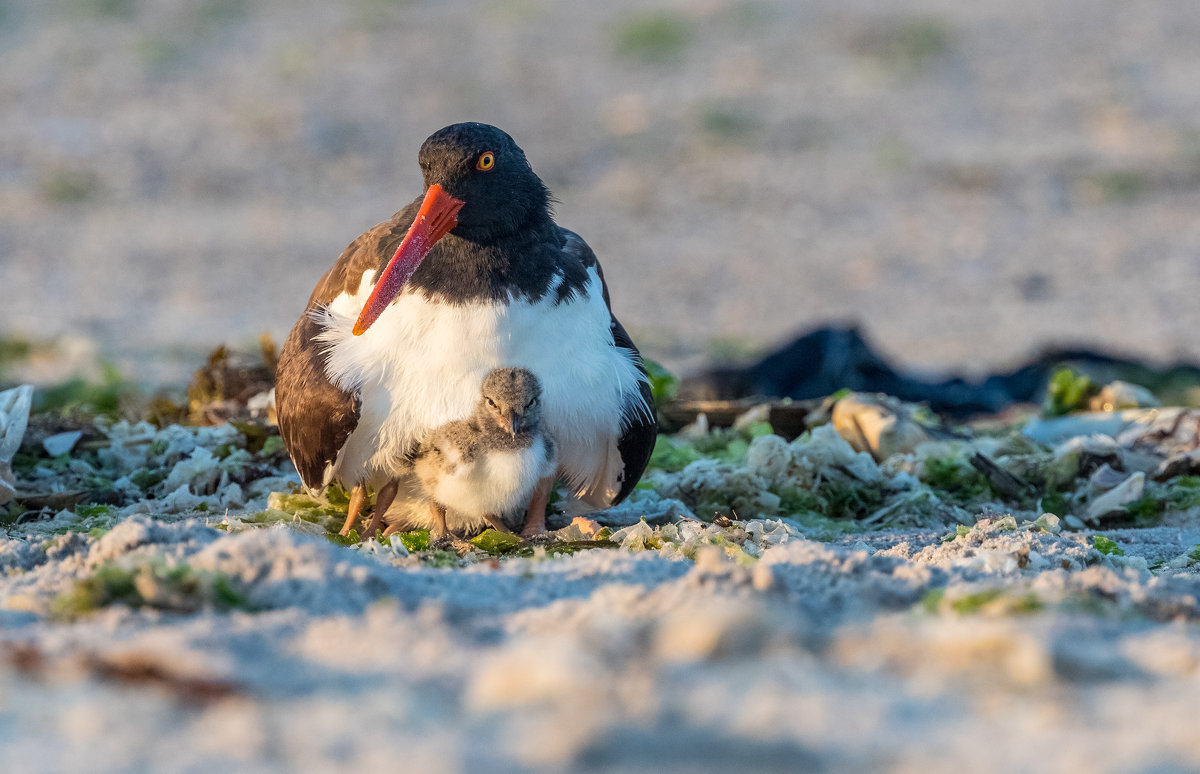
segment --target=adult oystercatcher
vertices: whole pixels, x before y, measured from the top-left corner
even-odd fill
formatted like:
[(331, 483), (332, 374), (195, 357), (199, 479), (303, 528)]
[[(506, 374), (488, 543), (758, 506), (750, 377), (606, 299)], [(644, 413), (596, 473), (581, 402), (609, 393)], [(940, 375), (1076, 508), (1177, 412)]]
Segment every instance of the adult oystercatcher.
[[(511, 137), (495, 126), (462, 122), (437, 131), (422, 144), (419, 156), (426, 194), (356, 239), (317, 284), (302, 315), (285, 341), (278, 363), (276, 401), (281, 434), (306, 487), (318, 491), (334, 480), (352, 489), (351, 506), (343, 532), (351, 528), (365, 504), (367, 486), (378, 490), (372, 531), (395, 497), (406, 499), (415, 489), (409, 457), (430, 430), (472, 414), (485, 373), (500, 367), (525, 367), (541, 381), (543, 428), (558, 446), (558, 472), (579, 499), (596, 508), (616, 504), (628, 495), (646, 467), (656, 436), (656, 422), (646, 375), (637, 349), (611, 311), (608, 290), (597, 258), (582, 238), (552, 221), (549, 193)], [(544, 532), (544, 508), (528, 514), (525, 533)], [(544, 503), (554, 479), (547, 477), (535, 488), (534, 501)], [(427, 518), (412, 510), (410, 527), (433, 526)], [(480, 523), (450, 526), (475, 529)]]
[(541, 428), (541, 390), (538, 378), (527, 369), (504, 368), (491, 371), (483, 380), (480, 397), (472, 416), (442, 425), (423, 441), (414, 456), (413, 467), (428, 503), (435, 528), (431, 534), (448, 539), (447, 510), (469, 521), (483, 520), (494, 529), (511, 532), (503, 517), (529, 509), (536, 512), (546, 506), (532, 497), (538, 482), (555, 474), (557, 457), (554, 443)]

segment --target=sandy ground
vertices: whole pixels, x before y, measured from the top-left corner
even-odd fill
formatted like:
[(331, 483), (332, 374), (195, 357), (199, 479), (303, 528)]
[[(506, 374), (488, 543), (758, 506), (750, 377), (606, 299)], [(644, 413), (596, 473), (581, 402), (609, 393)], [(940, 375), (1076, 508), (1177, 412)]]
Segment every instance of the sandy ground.
[[(278, 494), (299, 481), (284, 457), (239, 449), (236, 429), (104, 425), (84, 452), (21, 469), (19, 489), (43, 493), (83, 476), (106, 475), (128, 505), (30, 513), (0, 531), (0, 770), (27, 772), (389, 771), (754, 772), (1190, 772), (1200, 769), (1194, 716), (1200, 683), (1200, 512), (1193, 485), (1174, 479), (1192, 505), (1164, 513), (1158, 526), (1123, 529), (1032, 512), (964, 511), (905, 472), (902, 454), (876, 464), (824, 426), (790, 444), (772, 434), (755, 437), (740, 462), (696, 461), (676, 473), (657, 469), (628, 502), (591, 517), (613, 529), (609, 546), (555, 556), (552, 543), (524, 557), (411, 553), (401, 541), (339, 544), (326, 539), (345, 512), (314, 513)], [(921, 525), (844, 535), (832, 524), (765, 518), (705, 525), (679, 499), (704, 488), (746, 516), (779, 508), (778, 483), (882, 480), (901, 504), (884, 523)]]
[[(858, 319), (884, 351), (909, 367), (976, 371), (1012, 362), (1044, 342), (1086, 342), (1153, 358), (1200, 357), (1200, 47), (1200, 16), (1191, 2), (1014, 1), (997, 7), (946, 0), (768, 2), (411, 2), (285, 3), (280, 0), (6, 0), (0, 17), (0, 336), (62, 337), (67, 352), (115, 360), (129, 375), (179, 380), (214, 343), (285, 334), (315, 281), (348, 241), (419, 193), (416, 148), (431, 131), (459, 119), (491, 121), (512, 133), (559, 198), (558, 218), (593, 244), (606, 268), (616, 309), (648, 353), (683, 371), (711, 356), (740, 356), (826, 319)], [(74, 515), (12, 530), (0, 542), (0, 770), (25, 772), (540, 771), (1183, 772), (1200, 770), (1195, 728), (1200, 662), (1196, 516), (1151, 530), (1107, 531), (1127, 555), (1101, 555), (1083, 534), (1053, 534), (986, 523), (947, 543), (941, 530), (871, 533), (822, 544), (762, 521), (738, 553), (711, 527), (685, 526), (661, 549), (628, 532), (620, 549), (436, 569), (394, 550), (338, 547), (293, 525), (223, 532), (213, 527), (264, 507), (266, 491), (191, 492), (186, 470), (168, 498), (122, 514), (111, 532), (62, 536)], [(114, 605), (70, 623), (50, 615), (54, 601), (111, 562), (136, 567), (180, 567), (235, 579), (252, 611), (173, 613)]]
[[(1103, 557), (1078, 537), (998, 530), (984, 523), (949, 545), (930, 533), (877, 533), (850, 548), (773, 534), (749, 568), (710, 545), (693, 561), (662, 552), (592, 551), (557, 559), (516, 559), (459, 569), (399, 568), (281, 527), (225, 535), (195, 522), (168, 524), (134, 515), (100, 539), (76, 538), (42, 549), (0, 542), (2, 645), (10, 661), (0, 672), (0, 764), (8, 771), (378, 771), (523, 771), (1184, 772), (1200, 768), (1194, 724), (1200, 660), (1200, 580), (1193, 570), (1149, 576), (1145, 557), (1177, 552), (1200, 531), (1162, 528), (1115, 534), (1129, 549), (1126, 557)], [(107, 561), (186, 562), (195, 571), (221, 571), (245, 584), (257, 613), (146, 614), (115, 607), (71, 626), (14, 611), (20, 600), (32, 610), (63, 584)], [(989, 589), (1003, 589), (981, 610), (968, 607)], [(934, 587), (945, 589), (943, 602), (928, 602)], [(1048, 607), (1021, 611), (1026, 599)]]
[(399, 2), (360, 0), (343, 4), (180, 0), (8, 0), (0, 17), (0, 90), (7, 115), (0, 132), (0, 333), (74, 337), (137, 374), (179, 375), (215, 342), (252, 342), (260, 330), (284, 335), (317, 278), (352, 238), (420, 193), (416, 148), (433, 129), (461, 119), (491, 121), (512, 133), (559, 198), (559, 220), (589, 239), (606, 267), (617, 311), (650, 354), (684, 370), (712, 355), (741, 355), (828, 319), (859, 319), (885, 352), (914, 367), (976, 371), (1014, 361), (1044, 342), (1085, 342), (1155, 358), (1200, 357), (1200, 259), (1200, 17), (1190, 2), (1015, 1), (996, 8), (942, 0), (769, 2)]

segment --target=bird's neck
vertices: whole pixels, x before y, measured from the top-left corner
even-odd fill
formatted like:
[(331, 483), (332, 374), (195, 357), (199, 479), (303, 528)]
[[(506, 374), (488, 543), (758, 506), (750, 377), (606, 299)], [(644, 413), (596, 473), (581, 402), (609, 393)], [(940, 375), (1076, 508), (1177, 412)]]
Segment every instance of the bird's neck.
[(446, 238), (448, 244), (460, 243), (459, 248), (478, 253), (487, 254), (518, 252), (525, 250), (531, 242), (542, 242), (556, 237), (557, 229), (548, 210), (542, 206), (529, 211), (521, 220), (515, 222), (501, 221), (478, 226), (462, 225), (454, 229)]
[(494, 213), (494, 217), (482, 223), (461, 222), (451, 231), (452, 235), (464, 240), (483, 245), (500, 244), (515, 238), (519, 240), (553, 226), (553, 220), (549, 204), (549, 194), (543, 188), (542, 195), (535, 197), (524, 206)]
[(434, 298), (452, 303), (464, 303), (497, 301), (505, 303), (515, 297), (539, 298), (550, 288), (558, 266), (563, 237), (555, 224), (547, 216), (543, 221), (530, 223), (528, 228), (486, 240), (477, 241), (453, 232), (438, 242), (410, 280), (412, 288)]

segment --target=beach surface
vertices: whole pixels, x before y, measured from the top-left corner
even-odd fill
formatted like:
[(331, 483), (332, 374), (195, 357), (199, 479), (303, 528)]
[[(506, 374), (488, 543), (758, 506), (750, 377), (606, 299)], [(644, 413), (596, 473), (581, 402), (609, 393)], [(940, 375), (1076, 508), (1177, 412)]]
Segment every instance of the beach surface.
[[(681, 375), (713, 362), (744, 361), (820, 323), (853, 322), (902, 369), (975, 375), (1016, 364), (1046, 345), (1079, 344), (1160, 363), (1200, 357), (1200, 15), (1187, 0), (966, 3), (949, 0), (682, 0), (292, 3), (281, 0), (3, 0), (0, 12), (0, 346), (21, 341), (22, 362), (0, 364), (2, 380), (51, 383), (106, 362), (131, 382), (181, 386), (217, 343), (256, 350), (261, 332), (281, 342), (318, 279), (351, 240), (422, 193), (416, 150), (433, 130), (463, 120), (487, 121), (511, 133), (555, 195), (557, 220), (589, 241), (604, 267), (615, 311), (645, 353)], [(0, 770), (15, 772), (809, 772), (1162, 774), (1200, 771), (1200, 518), (1194, 473), (1156, 482), (1145, 448), (1087, 435), (1024, 443), (1013, 459), (1076, 465), (1058, 501), (994, 502), (958, 448), (876, 465), (825, 441), (720, 440), (720, 459), (682, 447), (617, 513), (593, 514), (606, 545), (586, 544), (563, 517), (558, 544), (455, 556), (419, 544), (331, 539), (339, 503), (297, 503), (296, 475), (279, 446), (234, 429), (105, 424), (55, 455), (30, 439), (17, 454), (15, 487), (38, 504), (0, 514)], [(930, 485), (931, 459), (981, 494), (973, 501)], [(853, 511), (851, 521), (827, 519), (833, 505)]]

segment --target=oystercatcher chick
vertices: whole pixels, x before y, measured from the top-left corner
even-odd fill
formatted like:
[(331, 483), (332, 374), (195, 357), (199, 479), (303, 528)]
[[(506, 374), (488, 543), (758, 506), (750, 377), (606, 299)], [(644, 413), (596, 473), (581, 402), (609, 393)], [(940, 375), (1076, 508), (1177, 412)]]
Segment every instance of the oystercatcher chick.
[[(275, 399), (281, 434), (306, 487), (319, 491), (334, 480), (352, 489), (353, 507), (342, 530), (348, 533), (364, 506), (367, 488), (377, 489), (376, 520), (395, 496), (398, 511), (421, 493), (407, 460), (430, 432), (473, 412), (484, 375), (499, 367), (523, 367), (541, 383), (541, 426), (557, 445), (557, 472), (575, 496), (591, 507), (609, 507), (630, 494), (647, 464), (657, 433), (647, 377), (638, 350), (611, 310), (608, 290), (597, 257), (581, 237), (553, 222), (548, 191), (512, 137), (491, 125), (464, 122), (441, 129), (424, 141), (419, 156), (426, 192), (392, 217), (357, 238), (318, 283), (280, 352)], [(556, 475), (547, 474), (534, 487), (530, 504), (545, 503)], [(437, 527), (427, 509), (407, 508), (413, 527)], [(450, 528), (465, 530), (484, 525), (450, 512)], [(532, 515), (526, 530), (543, 525), (545, 516)]]
[[(491, 371), (482, 382), (481, 396), (472, 416), (440, 426), (421, 444), (413, 459), (413, 468), (427, 502), (434, 525), (431, 535), (437, 538), (449, 537), (447, 511), (459, 515), (458, 523), (484, 523), (499, 531), (512, 532), (506, 520), (526, 511), (526, 534), (533, 535), (544, 530), (545, 502), (534, 496), (538, 482), (554, 474), (557, 462), (554, 442), (541, 430), (541, 386), (536, 376), (526, 369), (504, 368)], [(391, 524), (387, 534), (399, 527)]]

